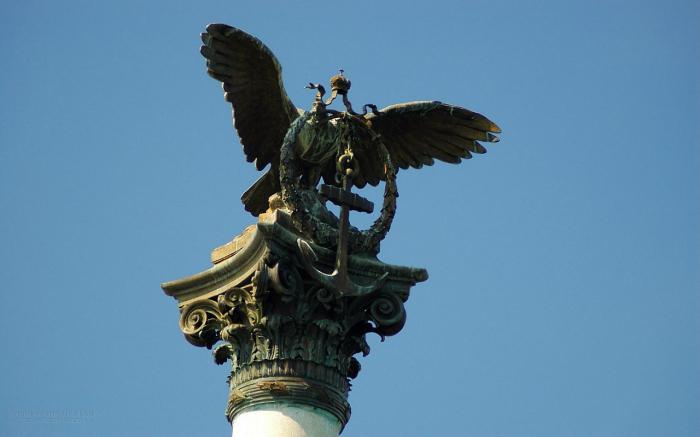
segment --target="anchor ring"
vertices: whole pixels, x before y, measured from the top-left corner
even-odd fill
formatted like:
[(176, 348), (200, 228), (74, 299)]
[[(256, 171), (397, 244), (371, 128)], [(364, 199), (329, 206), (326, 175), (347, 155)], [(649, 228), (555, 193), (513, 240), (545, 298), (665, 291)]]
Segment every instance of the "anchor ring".
[(344, 175), (349, 175), (351, 176), (359, 172), (359, 164), (354, 155), (351, 151), (347, 151), (339, 157), (337, 161), (336, 168), (339, 174)]

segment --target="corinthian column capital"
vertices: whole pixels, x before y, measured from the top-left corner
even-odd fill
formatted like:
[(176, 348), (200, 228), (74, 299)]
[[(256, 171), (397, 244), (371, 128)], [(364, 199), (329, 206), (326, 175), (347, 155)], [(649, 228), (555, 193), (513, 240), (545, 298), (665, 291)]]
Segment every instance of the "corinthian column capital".
[[(180, 311), (180, 328), (191, 345), (212, 349), (216, 364), (230, 363), (229, 396), (226, 412), (229, 421), (244, 423), (242, 413), (259, 412), (269, 407), (315, 409), (338, 423), (341, 430), (351, 417), (348, 400), (349, 380), (358, 376), (361, 367), (356, 355), (368, 355), (370, 350), (365, 337), (372, 332), (382, 337), (394, 335), (402, 329), (406, 319), (404, 304), (413, 285), (427, 279), (427, 272), (423, 269), (391, 265), (379, 261), (376, 257), (351, 255), (348, 259), (348, 272), (352, 281), (359, 285), (373, 283), (384, 276), (382, 287), (364, 294), (348, 296), (328, 289), (310, 273), (299, 242), (302, 237), (296, 233), (287, 212), (279, 209), (261, 217), (258, 223), (248, 228), (231, 242), (215, 250), (212, 255), (214, 266), (200, 273), (161, 285), (166, 294), (177, 299)], [(333, 271), (335, 253), (330, 249), (307, 243), (317, 258), (314, 264), (321, 271)]]

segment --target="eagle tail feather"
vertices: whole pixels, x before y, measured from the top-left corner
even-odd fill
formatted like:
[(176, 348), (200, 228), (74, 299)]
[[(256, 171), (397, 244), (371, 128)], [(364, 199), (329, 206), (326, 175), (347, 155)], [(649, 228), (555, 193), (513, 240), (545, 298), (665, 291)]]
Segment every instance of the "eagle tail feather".
[(270, 196), (274, 194), (280, 190), (279, 176), (272, 168), (261, 177), (249, 188), (244, 192), (241, 198), (246, 210), (255, 216), (257, 216), (267, 210), (269, 206), (268, 200)]

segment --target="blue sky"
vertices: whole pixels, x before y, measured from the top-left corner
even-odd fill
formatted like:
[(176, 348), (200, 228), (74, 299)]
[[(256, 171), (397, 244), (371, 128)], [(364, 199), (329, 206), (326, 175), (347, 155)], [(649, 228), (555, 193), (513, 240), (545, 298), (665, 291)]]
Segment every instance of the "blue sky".
[(700, 436), (700, 87), (700, 7), (697, 2), (548, 1), (326, 2), (164, 2), (22, 1), (3, 5), (0, 82), (0, 263), (0, 340), (5, 352), (0, 363), (0, 434), (8, 436), (152, 436), (227, 435), (225, 368), (214, 365), (208, 352), (188, 345), (179, 333), (177, 305), (160, 291), (159, 283), (206, 269), (210, 250), (230, 239), (253, 221), (237, 200), (257, 174), (244, 160), (219, 85), (205, 74), (198, 35), (209, 22), (226, 22), (260, 37), (280, 59), (288, 93), (298, 107), (309, 108), (314, 94), (302, 88), (308, 81), (324, 82), (342, 66), (353, 83), (352, 102), (382, 106), (410, 100), (439, 99), (483, 113), (503, 127), (502, 141), (485, 154), (458, 166), (443, 165), (399, 173), (399, 211), (381, 256), (386, 262), (427, 267), (431, 280), (414, 288), (407, 306), (408, 322), (402, 333), (380, 344), (376, 339), (350, 394), (354, 414), (343, 436), (615, 437)]

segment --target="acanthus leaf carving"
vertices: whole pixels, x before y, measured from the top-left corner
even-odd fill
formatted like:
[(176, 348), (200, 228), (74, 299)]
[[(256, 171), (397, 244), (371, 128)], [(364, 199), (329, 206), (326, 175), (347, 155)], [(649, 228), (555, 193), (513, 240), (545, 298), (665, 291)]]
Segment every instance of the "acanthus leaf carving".
[[(188, 294), (181, 307), (180, 325), (188, 341), (197, 346), (212, 348), (214, 361), (218, 364), (231, 362), (229, 414), (233, 414), (245, 406), (268, 399), (272, 392), (250, 384), (262, 379), (273, 381), (283, 377), (294, 388), (283, 396), (306, 399), (309, 404), (332, 410), (339, 418), (348, 415), (347, 394), (350, 386), (349, 379), (357, 377), (361, 367), (356, 354), (368, 355), (370, 351), (366, 338), (367, 333), (376, 333), (383, 338), (400, 332), (406, 317), (404, 303), (416, 276), (415, 269), (386, 265), (370, 257), (351, 257), (349, 272), (361, 285), (381, 276), (387, 278), (380, 288), (363, 295), (343, 295), (329, 289), (317, 280), (305, 269), (296, 246), (297, 234), (285, 237), (286, 228), (278, 224), (266, 228), (259, 224), (256, 232), (248, 238), (259, 248), (243, 249), (241, 253), (255, 258), (240, 261), (237, 254), (225, 262), (237, 265), (244, 274), (230, 274), (236, 280), (224, 280), (212, 275), (212, 287), (199, 298), (193, 297), (194, 293)], [(320, 248), (318, 252), (317, 264), (328, 270), (332, 265), (332, 252)], [(297, 379), (316, 384), (322, 382), (318, 389), (304, 389)]]
[[(406, 317), (402, 298), (396, 293), (382, 289), (365, 296), (346, 297), (333, 294), (312, 280), (292, 257), (271, 254), (264, 262), (259, 263), (258, 268), (247, 280), (214, 297), (193, 302), (183, 308), (181, 323), (183, 331), (192, 344), (210, 348), (218, 342), (223, 341), (214, 351), (215, 362), (222, 363), (231, 359), (234, 370), (252, 362), (265, 360), (292, 359), (309, 361), (328, 366), (343, 375), (354, 376), (360, 369), (351, 371), (351, 358), (355, 353), (369, 354), (369, 346), (364, 338), (367, 333), (376, 333), (382, 337), (396, 334), (403, 326)], [(265, 291), (259, 287), (269, 287)]]

